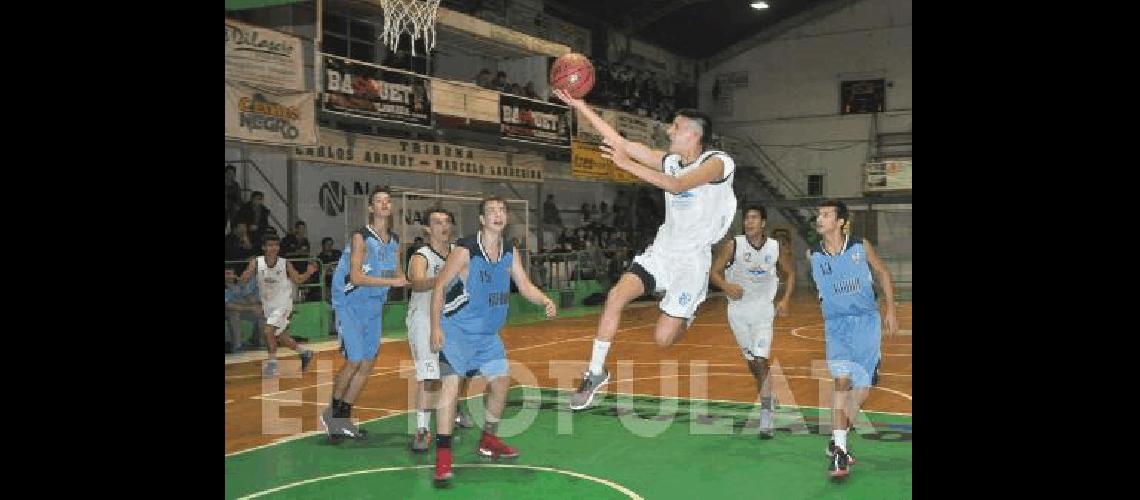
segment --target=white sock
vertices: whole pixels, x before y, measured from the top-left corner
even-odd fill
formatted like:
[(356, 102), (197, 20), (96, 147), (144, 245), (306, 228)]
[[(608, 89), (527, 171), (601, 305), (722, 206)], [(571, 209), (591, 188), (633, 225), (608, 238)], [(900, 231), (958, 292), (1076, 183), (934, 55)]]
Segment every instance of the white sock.
[(846, 453), (847, 451), (847, 432), (849, 432), (845, 429), (843, 430), (833, 430), (833, 440), (835, 441), (835, 445)]
[(593, 345), (593, 350), (591, 360), (589, 366), (589, 370), (591, 374), (597, 375), (603, 373), (603, 365), (610, 346), (612, 342), (595, 339)]
[(417, 429), (428, 429), (430, 422), (430, 415), (429, 410), (417, 410)]

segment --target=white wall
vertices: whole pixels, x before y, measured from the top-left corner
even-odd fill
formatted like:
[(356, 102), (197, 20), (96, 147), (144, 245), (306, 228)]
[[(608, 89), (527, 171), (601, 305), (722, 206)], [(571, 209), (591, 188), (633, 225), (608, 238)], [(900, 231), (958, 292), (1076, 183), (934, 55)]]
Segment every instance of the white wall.
[[(862, 165), (872, 153), (871, 142), (875, 132), (909, 132), (911, 128), (912, 56), (911, 0), (865, 0), (794, 29), (703, 72), (700, 79), (701, 107), (712, 114), (715, 129), (725, 135), (755, 138), (780, 168), (806, 192), (806, 179), (809, 174), (824, 174), (824, 195), (834, 197), (862, 196)], [(844, 80), (886, 78), (886, 114), (838, 115), (840, 82)], [(711, 92), (717, 76), (736, 72), (747, 72), (749, 87), (735, 90), (722, 88), (723, 92), (732, 92), (732, 110), (727, 114), (712, 102)]]

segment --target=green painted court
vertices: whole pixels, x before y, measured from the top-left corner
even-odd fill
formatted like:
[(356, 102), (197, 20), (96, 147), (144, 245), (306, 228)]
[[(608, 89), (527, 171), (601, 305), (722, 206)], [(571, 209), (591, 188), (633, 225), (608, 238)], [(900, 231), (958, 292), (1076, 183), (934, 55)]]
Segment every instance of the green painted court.
[[(849, 439), (849, 448), (857, 461), (846, 481), (833, 483), (828, 477), (825, 451), (829, 433), (819, 433), (819, 421), (830, 422), (830, 411), (812, 408), (781, 406), (777, 417), (778, 432), (773, 440), (757, 439), (754, 405), (747, 403), (600, 393), (593, 408), (575, 413), (565, 408), (569, 392), (531, 387), (512, 388), (499, 432), (504, 441), (520, 449), (520, 458), (492, 462), (474, 454), (479, 429), (456, 429), (454, 442), (455, 476), (449, 489), (434, 488), (431, 476), (435, 453), (413, 454), (408, 448), (411, 420), (404, 413), (361, 423), (371, 433), (368, 441), (330, 445), (321, 433), (226, 456), (225, 498), (647, 498), (910, 498), (912, 489), (912, 417), (865, 411), (867, 419)], [(472, 397), (466, 401), (477, 421), (481, 421), (481, 400)]]

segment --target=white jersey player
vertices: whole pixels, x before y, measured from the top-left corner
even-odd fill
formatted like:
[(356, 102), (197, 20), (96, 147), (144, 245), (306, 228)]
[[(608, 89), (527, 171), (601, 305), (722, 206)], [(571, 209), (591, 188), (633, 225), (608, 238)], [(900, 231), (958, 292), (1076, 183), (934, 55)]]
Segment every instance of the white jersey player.
[(265, 334), (268, 351), (268, 358), (263, 373), (267, 377), (275, 376), (278, 372), (276, 354), (278, 341), (300, 353), (302, 372), (307, 368), (313, 357), (312, 350), (302, 350), (286, 331), (293, 308), (293, 295), (295, 286), (305, 282), (319, 268), (310, 261), (304, 274), (297, 273), (285, 258), (279, 258), (280, 240), (276, 234), (268, 234), (263, 239), (263, 247), (264, 255), (252, 259), (241, 277), (242, 282), (247, 282), (256, 273), (259, 295), (266, 319)]
[[(728, 316), (730, 326), (751, 372), (756, 380), (761, 403), (760, 416), (760, 438), (769, 439), (773, 436), (774, 401), (771, 392), (771, 384), (767, 382), (774, 321), (777, 312), (782, 316), (788, 314), (788, 304), (795, 287), (794, 260), (789, 249), (782, 249), (777, 239), (765, 237), (766, 210), (760, 205), (750, 205), (744, 208), (743, 219), (744, 233), (726, 241), (720, 248), (712, 266), (710, 280), (724, 291), (728, 299)], [(788, 285), (778, 303), (773, 304), (780, 281), (780, 273), (788, 279)]]
[[(435, 408), (439, 388), (440, 370), (438, 353), (431, 350), (430, 342), (431, 326), (430, 316), (431, 296), (437, 274), (442, 268), (454, 244), (448, 243), (451, 226), (450, 214), (441, 208), (431, 208), (426, 212), (429, 243), (416, 250), (409, 262), (409, 279), (412, 285), (412, 292), (408, 304), (406, 323), (408, 334), (408, 344), (415, 366), (415, 374), (418, 386), (417, 397), (417, 430), (411, 445), (412, 451), (425, 452), (430, 449), (430, 409)], [(464, 427), (472, 427), (471, 416), (461, 409), (457, 423)], [(466, 392), (466, 380), (460, 387), (461, 394)]]
[(573, 98), (561, 90), (554, 90), (557, 96), (575, 109), (601, 133), (606, 143), (603, 156), (611, 159), (620, 168), (665, 191), (666, 217), (653, 242), (633, 263), (609, 292), (600, 320), (589, 365), (577, 390), (571, 397), (570, 409), (588, 408), (597, 390), (611, 378), (604, 361), (619, 324), (622, 310), (629, 302), (647, 292), (665, 292), (653, 337), (659, 345), (668, 346), (675, 342), (692, 323), (696, 309), (706, 297), (712, 246), (726, 235), (736, 210), (736, 200), (732, 187), (735, 170), (734, 160), (727, 153), (709, 149), (712, 135), (711, 121), (707, 115), (692, 109), (678, 110), (667, 132), (670, 140), (668, 152), (654, 150), (645, 145), (624, 139), (582, 100)]

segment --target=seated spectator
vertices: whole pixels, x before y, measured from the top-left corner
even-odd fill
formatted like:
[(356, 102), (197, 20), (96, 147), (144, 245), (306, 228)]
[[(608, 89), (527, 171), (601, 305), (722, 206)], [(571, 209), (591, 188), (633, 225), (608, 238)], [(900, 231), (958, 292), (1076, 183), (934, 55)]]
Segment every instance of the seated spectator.
[(489, 89), (493, 89), (493, 78), (491, 73), (489, 69), (484, 68), (479, 71), (474, 80), (474, 83), (480, 87)]
[(334, 247), (334, 240), (330, 237), (324, 237), (321, 241), (322, 250), (318, 255), (318, 258), (322, 263), (327, 265), (332, 264), (336, 264), (339, 260), (342, 254), (342, 252)]
[(311, 252), (309, 239), (307, 237), (307, 227), (304, 221), (297, 221), (294, 226), (294, 230), (283, 238), (281, 242), (281, 255), (288, 257), (296, 257), (298, 258), (309, 257)]
[(507, 74), (503, 71), (499, 71), (496, 75), (495, 79), (492, 82), (492, 89), (502, 92), (507, 92), (509, 89), (509, 84), (507, 80)]
[(522, 90), (522, 95), (529, 98), (535, 99), (539, 98), (535, 90), (535, 86), (533, 81), (528, 81)]
[(258, 296), (256, 279), (243, 284), (238, 281), (237, 275), (233, 269), (227, 268), (225, 275), (226, 280), (225, 305), (227, 325), (230, 339), (226, 352), (231, 353), (238, 352), (244, 348), (241, 321), (243, 315), (254, 322), (251, 339), (248, 346), (257, 348), (261, 334), (264, 330), (265, 317)]
[(595, 230), (597, 239), (601, 247), (605, 248), (609, 248), (609, 240), (613, 232), (614, 220), (614, 214), (608, 210), (608, 205), (604, 200), (600, 205)]
[(522, 95), (522, 90), (521, 86), (517, 83), (511, 83), (508, 87), (507, 93), (515, 95)]
[(239, 210), (236, 216), (236, 221), (240, 223), (244, 223), (249, 233), (250, 240), (254, 248), (260, 250), (262, 237), (270, 227), (270, 210), (264, 206), (264, 194), (260, 191), (253, 191), (250, 196), (250, 201), (243, 205)]
[(319, 261), (323, 264), (323, 280), (326, 286), (326, 290), (324, 300), (330, 300), (331, 296), (332, 276), (338, 262), (342, 255), (342, 251), (334, 247), (334, 240), (330, 237), (324, 237), (321, 242), (322, 250), (317, 257)]
[(240, 222), (232, 224), (230, 234), (226, 235), (225, 244), (225, 259), (230, 268), (237, 272), (241, 272), (248, 263), (249, 258), (255, 254), (246, 225)]

